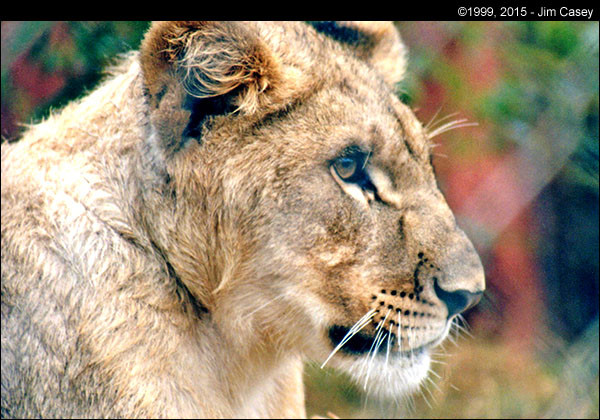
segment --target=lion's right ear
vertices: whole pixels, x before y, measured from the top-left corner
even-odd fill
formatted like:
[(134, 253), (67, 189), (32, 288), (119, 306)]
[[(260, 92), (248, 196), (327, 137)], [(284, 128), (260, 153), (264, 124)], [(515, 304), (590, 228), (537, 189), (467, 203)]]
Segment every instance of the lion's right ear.
[(393, 22), (375, 21), (350, 21), (332, 22), (326, 21), (324, 22), (308, 22), (316, 31), (329, 37), (352, 50), (357, 57), (367, 62), (390, 84), (398, 83), (403, 79), (407, 65), (407, 51)]
[(157, 22), (152, 25), (142, 42), (140, 60), (151, 112), (151, 122), (167, 149), (176, 150), (189, 138), (201, 139), (203, 130), (209, 117), (237, 112), (251, 115), (262, 106), (266, 92), (278, 83), (279, 73), (277, 63), (264, 43), (247, 27), (237, 22), (187, 22)]

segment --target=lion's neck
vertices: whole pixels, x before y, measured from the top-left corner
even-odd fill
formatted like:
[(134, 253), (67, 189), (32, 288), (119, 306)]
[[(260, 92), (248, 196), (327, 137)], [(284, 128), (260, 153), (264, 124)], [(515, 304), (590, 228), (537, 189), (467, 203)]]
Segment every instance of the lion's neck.
[[(189, 408), (191, 416), (199, 406), (202, 413), (219, 417), (304, 417), (304, 400), (301, 356), (288, 355), (276, 350), (276, 345), (266, 333), (255, 333), (232, 320), (244, 317), (231, 308), (236, 304), (224, 298), (230, 284), (242, 274), (243, 267), (239, 253), (241, 248), (216, 241), (210, 235), (217, 229), (222, 229), (228, 221), (220, 216), (218, 226), (208, 218), (219, 212), (217, 208), (195, 204), (195, 211), (182, 215), (176, 211), (185, 199), (175, 188), (176, 184), (161, 168), (165, 168), (162, 156), (150, 144), (145, 147), (136, 169), (144, 174), (133, 178), (144, 180), (138, 187), (137, 204), (138, 218), (147, 237), (142, 241), (149, 245), (171, 280), (176, 286), (181, 304), (178, 316), (184, 320), (185, 329), (181, 331), (182, 341), (178, 348), (175, 365), (180, 366), (176, 374), (186, 378), (195, 402), (191, 408), (183, 400), (173, 405)], [(189, 242), (186, 253), (181, 252), (182, 247), (172, 245)], [(173, 395), (174, 400), (188, 397)]]

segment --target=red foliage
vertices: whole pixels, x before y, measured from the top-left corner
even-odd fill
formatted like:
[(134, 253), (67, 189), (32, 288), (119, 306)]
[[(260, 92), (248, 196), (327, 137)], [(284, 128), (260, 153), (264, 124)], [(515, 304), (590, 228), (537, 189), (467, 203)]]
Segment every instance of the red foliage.
[(61, 73), (47, 73), (42, 70), (40, 63), (31, 62), (27, 55), (22, 55), (15, 61), (11, 67), (11, 74), (15, 87), (32, 99), (32, 107), (39, 105), (51, 98), (62, 90), (66, 83), (65, 78)]

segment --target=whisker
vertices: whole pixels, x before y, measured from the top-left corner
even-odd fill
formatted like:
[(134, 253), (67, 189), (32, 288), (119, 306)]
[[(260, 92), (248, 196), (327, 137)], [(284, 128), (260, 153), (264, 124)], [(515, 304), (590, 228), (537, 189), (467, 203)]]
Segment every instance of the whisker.
[(391, 332), (387, 337), (387, 346), (385, 364), (386, 368), (387, 368), (390, 351), (390, 343), (392, 336)]
[(439, 118), (437, 118), (440, 113), (442, 109), (442, 107), (440, 107), (430, 119), (426, 125), (423, 127), (427, 130), (435, 124), (438, 124), (445, 120), (446, 120), (455, 116), (458, 115), (458, 111), (447, 115), (438, 119)]
[(385, 316), (382, 321), (381, 320), (376, 329), (376, 330), (382, 328), (382, 327), (387, 319), (391, 311), (389, 308)]
[[(435, 400), (436, 398), (432, 391), (431, 392), (430, 386), (437, 387), (437, 386), (431, 377), (427, 376), (425, 379), (426, 383), (424, 387), (428, 392), (431, 397)], [(436, 388), (439, 389), (439, 388), (440, 387)]]
[[(429, 383), (439, 391), (441, 392), (441, 388), (439, 386), (431, 377), (427, 376), (426, 379)], [(437, 376), (438, 378), (442, 378), (438, 375), (434, 375)]]
[(416, 405), (415, 400), (413, 395), (408, 395), (406, 399), (407, 406), (409, 411), (414, 413), (416, 410)]
[[(378, 351), (381, 344), (389, 334), (389, 332), (386, 332), (386, 333), (375, 340), (376, 345), (372, 355), (369, 363), (369, 367), (367, 371), (367, 376), (366, 376), (364, 389), (366, 392), (369, 377), (373, 366), (373, 361)], [(379, 333), (380, 333), (384, 330), (380, 330)]]
[(456, 324), (452, 331), (453, 336), (454, 334), (454, 339), (453, 341), (457, 344), (462, 336), (460, 330)]
[(430, 373), (432, 374), (439, 379), (441, 379), (441, 376), (434, 371), (435, 370), (430, 369), (429, 372)]
[(435, 126), (439, 127), (443, 124), (447, 124), (443, 121), (446, 121), (458, 115), (458, 112), (454, 112), (447, 115), (441, 118), (437, 119), (433, 119), (427, 124), (425, 128), (426, 128), (428, 132), (432, 130)]
[[(450, 339), (452, 343), (457, 343), (463, 333), (468, 336), (472, 338), (472, 333), (468, 332), (466, 328), (462, 327), (459, 323), (459, 319), (455, 318), (452, 322), (451, 327), (450, 333), (451, 333)], [(451, 336), (453, 335), (454, 337)]]
[[(366, 392), (366, 390), (371, 369), (372, 363), (382, 341), (381, 335), (383, 331), (383, 326), (392, 309), (388, 309), (388, 310), (384, 318), (380, 320), (375, 329), (376, 334), (370, 349), (367, 355), (367, 359), (369, 362), (367, 368), (367, 375), (364, 388)], [(387, 331), (383, 338), (384, 338), (388, 335)], [(376, 348), (373, 350), (374, 346)]]
[(398, 339), (399, 351), (402, 352), (402, 345), (401, 326), (401, 315), (400, 311), (397, 312), (398, 318)]
[[(361, 366), (360, 375), (361, 377), (363, 374), (365, 369), (367, 369), (370, 364), (370, 360), (371, 353), (377, 342), (379, 337), (381, 334), (383, 330), (381, 328), (382, 323), (383, 325), (383, 320), (380, 320), (375, 329), (377, 332), (365, 359), (365, 363)], [(365, 390), (366, 388), (366, 382), (365, 384)]]
[(456, 318), (456, 326), (462, 333), (466, 334), (469, 338), (473, 338), (473, 336), (471, 332), (471, 328), (466, 320), (462, 315), (463, 314), (459, 314)]
[(425, 401), (425, 402), (430, 409), (433, 409), (432, 405), (429, 403), (428, 399), (423, 390), (427, 390), (432, 397), (433, 397), (430, 390), (426, 387), (419, 387), (419, 391), (422, 397), (422, 400)]
[[(377, 331), (370, 348), (367, 354), (366, 359), (368, 363), (363, 365), (363, 367), (361, 370), (361, 377), (364, 372), (364, 370), (371, 366), (373, 357), (371, 357), (373, 350), (377, 343), (380, 336), (381, 336), (382, 332), (381, 326), (383, 322), (381, 319), (376, 327), (375, 331)], [(365, 384), (365, 390), (366, 388), (366, 382)]]
[(427, 132), (428, 132), (430, 128), (433, 124), (438, 115), (441, 110), (441, 108), (439, 108), (431, 118), (423, 127), (426, 133)]
[(458, 119), (460, 120), (455, 120), (441, 125), (432, 130), (427, 132), (427, 137), (430, 139), (434, 138), (445, 132), (449, 131), (453, 129), (468, 127), (474, 126), (478, 126), (478, 123), (474, 122), (469, 122), (465, 119)]
[(321, 366), (321, 370), (325, 366), (328, 361), (336, 354), (338, 350), (357, 333), (372, 321), (372, 317), (376, 311), (374, 309), (370, 309), (362, 318), (357, 321), (340, 342), (334, 349), (323, 363)]
[[(440, 387), (432, 378), (428, 377), (425, 379), (440, 393), (442, 393), (442, 389)], [(434, 401), (436, 400), (436, 397), (432, 394)], [(439, 376), (438, 377), (439, 379)]]
[(444, 121), (454, 117), (455, 116), (459, 114), (458, 112), (451, 113), (445, 116), (438, 119), (436, 119), (439, 114), (441, 110), (441, 106), (438, 110), (430, 120), (425, 126), (424, 128), (428, 131), (435, 124), (440, 124)]
[(348, 337), (348, 340), (353, 335), (356, 333), (371, 321), (375, 311), (376, 310), (372, 309), (368, 312), (355, 323), (353, 327), (351, 327), (349, 331), (346, 335), (342, 341)]
[[(452, 344), (456, 346), (457, 344), (456, 337), (453, 337), (452, 334), (448, 334), (447, 338)], [(451, 330), (452, 332), (452, 329)]]
[(402, 397), (401, 394), (398, 394), (396, 393), (392, 396), (395, 407), (396, 412), (397, 411), (400, 409), (401, 405), (401, 401)]
[(412, 335), (416, 333), (414, 329), (410, 325), (410, 318), (408, 327), (407, 338), (408, 348), (409, 346), (410, 358), (412, 362), (414, 359), (414, 349), (412, 346), (411, 342), (412, 340), (410, 339), (415, 337)]
[(444, 352), (444, 354), (448, 354), (448, 352), (445, 346), (447, 342), (448, 341), (443, 341), (443, 342), (439, 344), (438, 348), (439, 350)]

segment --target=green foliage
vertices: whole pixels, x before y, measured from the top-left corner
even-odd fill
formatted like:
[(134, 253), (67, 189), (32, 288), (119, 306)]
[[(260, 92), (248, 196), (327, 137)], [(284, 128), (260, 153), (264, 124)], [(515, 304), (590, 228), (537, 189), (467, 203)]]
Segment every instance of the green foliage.
[(35, 117), (39, 117), (45, 114), (49, 108), (60, 107), (79, 96), (86, 90), (91, 88), (101, 79), (103, 70), (120, 54), (137, 48), (148, 26), (148, 22), (101, 21), (99, 22), (69, 22), (65, 24), (65, 39), (61, 43), (60, 48), (53, 48), (52, 44), (47, 37), (38, 38), (31, 51), (31, 56), (33, 60), (41, 63), (45, 71), (49, 73), (63, 73), (68, 81), (64, 89), (54, 98), (36, 111)]
[[(507, 69), (497, 88), (482, 102), (482, 116), (495, 121), (496, 137), (514, 142), (531, 149), (554, 147), (558, 151), (567, 151), (571, 153), (571, 158), (561, 174), (565, 181), (587, 186), (598, 193), (598, 22), (512, 22), (510, 26), (512, 39), (505, 44), (501, 55)], [(537, 130), (542, 130), (550, 126), (554, 132), (564, 134), (563, 138), (549, 138), (535, 134)]]
[[(61, 107), (71, 100), (80, 96), (86, 91), (94, 87), (102, 77), (104, 69), (116, 59), (118, 55), (137, 48), (150, 23), (141, 21), (129, 22), (91, 21), (87, 22), (76, 21), (72, 22), (25, 22), (16, 24), (9, 43), (3, 43), (2, 84), (3, 124), (5, 109), (10, 108), (18, 123), (43, 118), (51, 108)], [(23, 86), (22, 77), (19, 72), (31, 72), (34, 68), (39, 75), (40, 86)], [(57, 93), (55, 86), (63, 86)]]

